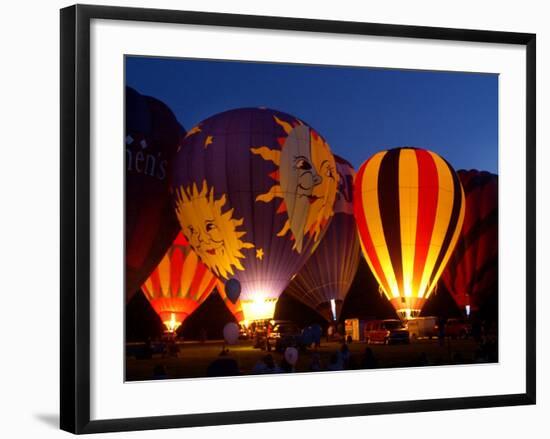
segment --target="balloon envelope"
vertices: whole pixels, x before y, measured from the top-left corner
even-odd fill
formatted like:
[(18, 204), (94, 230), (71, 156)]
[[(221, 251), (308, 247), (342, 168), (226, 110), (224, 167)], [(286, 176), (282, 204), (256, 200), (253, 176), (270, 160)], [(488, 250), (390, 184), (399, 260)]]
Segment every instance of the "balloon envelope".
[(173, 179), (173, 190), (176, 212), (183, 232), (204, 263), (222, 280), (237, 279), (241, 286), (240, 299), (246, 321), (273, 318), (276, 301), (293, 276), (302, 266), (318, 243), (331, 219), (338, 180), (333, 156), (328, 145), (313, 129), (293, 116), (268, 109), (247, 108), (229, 111), (210, 117), (189, 131), (175, 160)]
[(241, 289), (240, 283), (237, 279), (233, 278), (227, 280), (224, 287), (226, 295), (230, 300), (232, 303), (236, 303), (240, 295)]
[(299, 354), (297, 349), (293, 347), (288, 347), (285, 349), (284, 356), (285, 360), (291, 365), (293, 366), (297, 363)]
[(232, 345), (236, 344), (238, 342), (239, 332), (239, 327), (236, 323), (230, 322), (225, 325), (223, 330), (224, 340), (228, 343), (226, 344)]
[(354, 187), (354, 209), (363, 253), (384, 294), (392, 304), (400, 317), (405, 319), (419, 315), (425, 301), (433, 290), (456, 244), (463, 222), (465, 209), (464, 194), (458, 175), (445, 160), (431, 151), (405, 147), (376, 153), (359, 168)]
[(178, 223), (172, 209), (168, 175), (170, 163), (185, 132), (169, 108), (157, 99), (142, 95), (130, 87), (126, 87), (126, 133), (125, 137), (126, 157), (126, 215), (125, 219), (126, 297), (128, 301), (141, 286), (162, 258), (173, 241), (178, 231)]
[(355, 172), (350, 163), (335, 155), (336, 166), (339, 177), (339, 184), (334, 209), (334, 216), (323, 238), (315, 251), (285, 290), (289, 294), (317, 311), (328, 321), (338, 320), (343, 303), (357, 271), (360, 255), (360, 246), (353, 214), (353, 183)]
[(478, 311), (480, 306), (489, 295), (495, 292), (497, 288), (498, 270), (498, 176), (487, 172), (474, 170), (466, 171), (460, 170), (458, 174), (465, 192), (466, 208), (464, 223), (457, 245), (442, 276), (443, 282), (459, 307), (465, 311), (469, 305), (472, 311)]
[(244, 315), (242, 310), (242, 306), (239, 299), (234, 302), (230, 300), (228, 296), (225, 293), (225, 287), (223, 283), (218, 280), (217, 284), (216, 289), (218, 293), (224, 302), (226, 306), (232, 314), (236, 320), (236, 321), (240, 323), (244, 323)]
[(174, 332), (189, 315), (207, 298), (218, 282), (216, 278), (200, 260), (195, 252), (194, 253), (183, 235), (179, 233), (172, 245), (159, 264), (143, 285), (142, 289), (146, 297), (165, 325), (169, 332)]

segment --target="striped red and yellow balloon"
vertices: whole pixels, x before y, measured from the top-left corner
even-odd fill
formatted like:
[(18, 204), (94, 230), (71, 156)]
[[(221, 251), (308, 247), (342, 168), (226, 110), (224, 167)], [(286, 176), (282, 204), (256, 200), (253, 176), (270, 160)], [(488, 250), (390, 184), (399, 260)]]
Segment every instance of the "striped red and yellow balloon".
[(433, 291), (442, 272), (456, 244), (464, 220), (465, 208), (464, 192), (457, 174), (445, 160), (434, 152), (418, 148), (404, 147), (378, 152), (364, 163), (359, 170), (354, 185), (354, 211), (363, 253), (381, 289), (402, 319), (418, 316), (426, 300)]
[(182, 233), (178, 233), (177, 237), (159, 264), (149, 277), (142, 287), (143, 292), (153, 308), (159, 316), (169, 332), (174, 332), (182, 323), (210, 294), (219, 281), (206, 266), (202, 263), (197, 255), (191, 248)]

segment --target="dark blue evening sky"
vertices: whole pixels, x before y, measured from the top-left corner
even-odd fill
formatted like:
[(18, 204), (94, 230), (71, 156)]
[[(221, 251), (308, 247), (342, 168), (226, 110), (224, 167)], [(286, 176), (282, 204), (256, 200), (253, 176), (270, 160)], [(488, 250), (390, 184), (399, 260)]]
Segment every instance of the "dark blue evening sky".
[(294, 115), (309, 124), (325, 137), (334, 152), (350, 161), (357, 168), (371, 155), (379, 150), (406, 145), (423, 147), (437, 152), (449, 161), (457, 170), (474, 168), (497, 173), (498, 165), (498, 76), (493, 74), (415, 71), (348, 67), (315, 66), (224, 61), (206, 61), (169, 58), (126, 57), (126, 84), (140, 92), (160, 99), (170, 107), (184, 128), (188, 129), (209, 116), (232, 108), (261, 106), (276, 109)]

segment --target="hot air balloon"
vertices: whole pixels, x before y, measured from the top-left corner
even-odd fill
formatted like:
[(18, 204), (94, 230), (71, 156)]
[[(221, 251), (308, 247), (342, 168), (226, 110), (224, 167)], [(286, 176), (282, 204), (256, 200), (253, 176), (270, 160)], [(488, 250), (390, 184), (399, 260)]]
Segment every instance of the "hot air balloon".
[(183, 234), (178, 233), (172, 245), (162, 259), (157, 267), (150, 275), (142, 287), (143, 292), (153, 308), (159, 316), (169, 332), (174, 333), (182, 323), (209, 295), (217, 284), (218, 280), (200, 260), (197, 254), (193, 252)]
[(173, 178), (173, 190), (176, 213), (183, 232), (203, 262), (222, 280), (237, 279), (241, 285), (240, 300), (246, 321), (272, 318), (277, 300), (291, 278), (301, 267), (319, 242), (331, 219), (338, 180), (334, 158), (326, 141), (309, 126), (291, 115), (268, 109), (247, 108), (233, 110), (218, 114), (203, 121), (189, 131), (175, 159)]
[(130, 87), (126, 87), (126, 214), (125, 219), (126, 247), (126, 296), (127, 302), (140, 287), (162, 258), (175, 238), (179, 228), (171, 203), (168, 174), (171, 161), (185, 132), (169, 108), (158, 100), (148, 96), (141, 95)]
[(458, 306), (468, 314), (472, 311), (478, 311), (481, 304), (497, 287), (498, 253), (498, 177), (488, 172), (472, 170), (468, 171), (460, 170), (458, 175), (464, 189), (466, 202), (466, 210), (463, 227), (455, 249), (442, 276), (443, 283), (454, 299)]
[(320, 244), (310, 258), (285, 290), (294, 297), (317, 311), (329, 322), (338, 320), (343, 302), (357, 271), (360, 255), (360, 246), (353, 214), (353, 203), (352, 192), (355, 172), (350, 164), (342, 158), (335, 156), (337, 171), (339, 175), (339, 184), (334, 209), (334, 216)]
[(242, 306), (240, 300), (238, 299), (234, 302), (229, 298), (225, 292), (224, 284), (220, 281), (218, 281), (216, 288), (220, 296), (224, 302), (226, 306), (232, 314), (236, 320), (236, 321), (240, 323), (244, 321), (244, 315), (242, 310)]
[(364, 256), (379, 284), (379, 288), (392, 304), (400, 318), (405, 319), (418, 316), (426, 300), (432, 292), (455, 247), (463, 222), (465, 210), (464, 192), (457, 174), (443, 158), (431, 151), (407, 147), (378, 152), (363, 164), (357, 174), (354, 186), (354, 211)]

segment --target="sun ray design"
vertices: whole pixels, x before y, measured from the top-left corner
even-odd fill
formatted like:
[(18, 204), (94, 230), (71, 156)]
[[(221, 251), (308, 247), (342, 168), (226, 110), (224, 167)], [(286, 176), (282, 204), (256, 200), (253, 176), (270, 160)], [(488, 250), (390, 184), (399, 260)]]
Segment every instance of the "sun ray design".
[(226, 195), (222, 195), (218, 200), (214, 195), (214, 187), (209, 188), (207, 182), (203, 180), (201, 190), (194, 184), (186, 189), (182, 186), (176, 189), (176, 214), (183, 232), (193, 250), (199, 255), (201, 259), (216, 275), (227, 279), (234, 274), (234, 269), (244, 270), (240, 260), (245, 258), (241, 250), (254, 248), (253, 244), (242, 240), (246, 233), (237, 229), (245, 223), (243, 218), (237, 219), (233, 217), (234, 208), (223, 212), (226, 201)]
[(266, 146), (263, 146), (255, 148), (251, 148), (251, 151), (255, 154), (259, 155), (265, 160), (272, 161), (275, 165), (280, 166), (281, 151), (271, 149)]
[(290, 239), (294, 241), (293, 249), (301, 254), (304, 243), (304, 238), (310, 237), (314, 240), (314, 249), (333, 213), (333, 208), (339, 176), (336, 170), (335, 162), (329, 147), (317, 133), (296, 119), (289, 122), (273, 116), (274, 120), (281, 128), (285, 136), (277, 138), (281, 149), (271, 148), (265, 146), (251, 147), (250, 151), (277, 166), (277, 170), (269, 174), (274, 183), (266, 193), (261, 194), (256, 197), (257, 202), (271, 202), (278, 198), (283, 199), (276, 212), (289, 216), (277, 236), (282, 237), (290, 232)]
[(187, 138), (193, 135), (202, 131), (199, 124), (193, 127), (186, 133), (185, 138)]
[(291, 124), (280, 119), (275, 116), (273, 116), (275, 121), (278, 123), (288, 136), (292, 131), (294, 128)]

